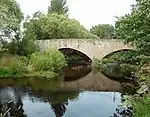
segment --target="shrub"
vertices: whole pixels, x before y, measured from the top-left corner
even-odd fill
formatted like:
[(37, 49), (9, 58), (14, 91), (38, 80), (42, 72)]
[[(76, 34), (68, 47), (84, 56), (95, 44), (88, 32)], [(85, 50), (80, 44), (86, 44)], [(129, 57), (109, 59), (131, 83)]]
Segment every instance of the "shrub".
[(132, 99), (132, 104), (134, 109), (135, 115), (133, 116), (138, 117), (149, 117), (150, 113), (149, 115), (150, 105), (150, 96), (149, 98), (150, 95), (145, 95), (142, 97), (134, 97), (133, 101)]
[(124, 73), (124, 75), (129, 77), (133, 75), (134, 75), (134, 74), (138, 69), (138, 67), (134, 65), (125, 63), (124, 64), (120, 64), (120, 69), (123, 75)]
[(100, 60), (100, 59), (95, 58), (92, 66), (95, 68), (100, 70), (106, 68), (108, 66), (105, 64), (109, 63), (112, 63), (117, 62), (115, 60), (103, 59)]
[(20, 56), (19, 58), (19, 62), (20, 61), (26, 65), (28, 65), (29, 61), (29, 58), (28, 58), (24, 56)]
[(48, 71), (52, 72), (59, 73), (65, 65), (65, 58), (61, 52), (58, 51), (60, 50), (54, 49), (50, 49), (48, 50), (40, 53), (34, 53), (31, 55), (31, 59), (30, 62), (35, 70), (36, 71)]
[(20, 60), (18, 56), (9, 57), (8, 59), (8, 56), (4, 56), (0, 58), (0, 76), (5, 77), (17, 76), (21, 76), (25, 73), (27, 72), (25, 63), (24, 63)]

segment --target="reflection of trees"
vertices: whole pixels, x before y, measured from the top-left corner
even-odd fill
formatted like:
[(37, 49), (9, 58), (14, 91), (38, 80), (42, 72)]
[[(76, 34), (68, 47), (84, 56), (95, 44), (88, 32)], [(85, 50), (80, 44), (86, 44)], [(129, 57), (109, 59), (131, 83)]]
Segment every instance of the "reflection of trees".
[(17, 117), (26, 117), (25, 113), (24, 115), (23, 104), (21, 98), (22, 97), (17, 97), (20, 99), (18, 99), (16, 104), (12, 102), (8, 103), (7, 106), (9, 110), (10, 108), (10, 111), (5, 115), (9, 115), (10, 113), (10, 116)]
[(133, 82), (124, 82), (126, 83), (121, 83), (122, 92), (121, 90), (122, 94), (126, 93), (129, 94), (135, 94), (138, 87), (138, 84)]
[(29, 99), (33, 99), (34, 101), (47, 102), (51, 105), (51, 108), (54, 112), (56, 116), (57, 117), (62, 117), (65, 112), (66, 112), (67, 108), (66, 106), (68, 105), (68, 100), (72, 100), (78, 97), (79, 93), (78, 91), (67, 92), (62, 90), (60, 91), (59, 89), (58, 91), (54, 90), (49, 90), (45, 88), (42, 88), (42, 89), (38, 87), (35, 88), (25, 87), (22, 86), (17, 88), (14, 87), (0, 88), (0, 113), (1, 113), (6, 116), (2, 116), (4, 117), (26, 117), (26, 115), (24, 114), (22, 98), (23, 96), (28, 95)]
[(33, 90), (32, 92), (32, 96), (33, 96), (41, 100), (42, 101), (46, 101), (46, 102), (48, 101), (51, 106), (51, 107), (54, 112), (56, 116), (57, 117), (62, 117), (67, 110), (66, 106), (68, 105), (68, 100), (72, 100), (78, 97), (79, 93), (80, 92), (75, 91), (71, 92), (65, 92), (61, 91), (57, 92), (52, 92), (41, 90), (43, 91), (39, 90)]
[(67, 110), (66, 106), (68, 105), (68, 100), (70, 100), (74, 99), (78, 96), (78, 92), (54, 92), (56, 93), (52, 93), (51, 98), (51, 107), (54, 112), (56, 116), (57, 117), (62, 117), (66, 111)]
[(68, 102), (66, 102), (62, 103), (52, 104), (51, 105), (52, 110), (55, 112), (56, 117), (62, 117), (66, 111), (67, 110), (66, 107), (68, 104)]
[(78, 97), (79, 93), (78, 91), (67, 92), (59, 91), (52, 92), (40, 89), (36, 89), (36, 90), (31, 89), (29, 94), (29, 92), (26, 93), (28, 94), (30, 99), (32, 100), (32, 98), (35, 102), (35, 100), (39, 100), (43, 102), (49, 102), (49, 103), (51, 106), (51, 108), (54, 112), (56, 116), (57, 117), (62, 117), (67, 110), (66, 106), (68, 105), (68, 100), (72, 100)]
[(20, 93), (20, 89), (12, 88), (1, 88), (0, 91), (0, 101), (1, 99), (0, 106), (0, 113), (2, 113), (3, 117), (26, 117), (25, 113), (24, 115), (23, 105)]

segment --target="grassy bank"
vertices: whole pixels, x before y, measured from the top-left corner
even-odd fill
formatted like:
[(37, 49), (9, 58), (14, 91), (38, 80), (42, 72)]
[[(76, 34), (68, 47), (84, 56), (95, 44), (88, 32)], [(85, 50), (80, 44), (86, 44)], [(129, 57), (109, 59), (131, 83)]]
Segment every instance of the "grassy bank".
[(65, 65), (66, 64), (65, 59), (62, 53), (55, 49), (51, 49), (41, 53), (40, 52), (34, 53), (29, 57), (13, 55), (7, 53), (3, 53), (0, 57), (0, 78), (13, 78), (30, 77), (41, 77), (50, 78), (58, 76), (61, 73), (62, 69)]
[(150, 109), (150, 94), (145, 94), (147, 95), (143, 95), (142, 97), (137, 96), (139, 97), (134, 97), (131, 102), (132, 102), (132, 103), (134, 110), (134, 117), (149, 117), (150, 115), (150, 111), (149, 113)]

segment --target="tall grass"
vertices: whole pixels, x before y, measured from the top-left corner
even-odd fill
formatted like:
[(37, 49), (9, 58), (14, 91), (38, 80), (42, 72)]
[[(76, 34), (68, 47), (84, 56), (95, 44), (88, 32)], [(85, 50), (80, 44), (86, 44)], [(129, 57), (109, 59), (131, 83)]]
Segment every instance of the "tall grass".
[(150, 95), (146, 95), (142, 97), (138, 97), (132, 100), (134, 101), (132, 102), (134, 110), (135, 116), (133, 117), (150, 117)]
[(0, 57), (0, 76), (3, 77), (11, 77), (18, 76), (16, 77), (20, 76), (24, 75), (23, 74), (27, 72), (25, 63), (24, 63), (20, 60), (18, 56), (14, 56), (10, 55), (7, 54), (6, 56), (6, 54)]
[(29, 60), (27, 57), (21, 56), (22, 57), (18, 56), (9, 54), (4, 54), (0, 56), (0, 77), (19, 77), (28, 76), (45, 77), (54, 77), (58, 75), (59, 75), (66, 63), (65, 58), (61, 52), (59, 50), (55, 49), (50, 49), (48, 50), (43, 52), (33, 53)]

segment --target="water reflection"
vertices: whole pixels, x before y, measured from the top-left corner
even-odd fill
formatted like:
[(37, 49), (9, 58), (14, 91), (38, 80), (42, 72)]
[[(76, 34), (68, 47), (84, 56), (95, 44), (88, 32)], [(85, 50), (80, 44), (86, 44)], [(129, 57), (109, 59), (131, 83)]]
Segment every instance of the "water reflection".
[(68, 101), (70, 100), (70, 101), (77, 98), (79, 94), (79, 92), (51, 92), (39, 91), (41, 92), (37, 91), (33, 91), (32, 93), (33, 95), (31, 96), (36, 97), (40, 100), (44, 100), (42, 99), (46, 100), (43, 102), (48, 102), (51, 106), (51, 108), (55, 114), (56, 116), (57, 117), (62, 117), (65, 113), (67, 110)]
[[(51, 92), (38, 89), (40, 90), (35, 90), (30, 88), (18, 87), (5, 87), (0, 89), (0, 100), (1, 98), (0, 107), (0, 114), (1, 112), (4, 116), (5, 117), (26, 117), (26, 114), (24, 113), (23, 104), (23, 99), (24, 101), (27, 96), (29, 101), (30, 99), (32, 103), (49, 103), (56, 116), (57, 117), (62, 117), (66, 111), (67, 110), (66, 106), (68, 105), (68, 100), (72, 100), (79, 96), (79, 92)], [(28, 108), (32, 109), (32, 107), (28, 106)], [(39, 116), (37, 115), (37, 117), (41, 117)], [(5, 96), (5, 100), (4, 98)]]
[(64, 102), (66, 103), (62, 103), (52, 104), (51, 107), (52, 109), (55, 113), (56, 117), (62, 117), (66, 111), (67, 109), (66, 110), (66, 105), (68, 105), (68, 102)]
[(110, 79), (99, 72), (95, 72), (91, 71), (91, 67), (83, 66), (76, 66), (74, 67), (72, 66), (65, 69), (66, 71), (65, 78), (61, 77), (50, 79), (39, 79), (35, 78), (11, 79), (13, 78), (7, 79), (0, 79), (0, 112), (6, 117), (27, 117), (25, 116), (32, 117), (89, 117), (97, 117), (99, 116), (104, 117), (108, 117), (114, 112), (116, 108), (121, 102), (121, 94), (128, 92), (127, 87), (133, 87), (132, 83), (128, 83), (118, 82)]
[[(4, 117), (27, 117), (25, 116), (32, 117), (76, 117), (83, 116), (81, 117), (87, 116), (85, 117), (98, 116), (107, 116), (111, 115), (111, 113), (115, 111), (115, 106), (116, 108), (119, 103), (120, 105), (120, 93), (115, 93), (115, 96), (113, 92), (90, 92), (86, 91), (80, 92), (52, 92), (41, 90), (35, 90), (28, 87), (29, 88), (19, 87), (6, 87), (0, 89), (1, 91), (1, 98), (0, 96), (1, 100), (3, 95), (4, 96), (9, 93), (9, 95), (8, 102), (2, 104), (2, 101), (0, 104), (4, 108), (5, 106), (5, 110), (0, 110), (1, 113), (6, 113)], [(10, 92), (11, 90), (11, 94), (10, 96)]]
[(0, 113), (5, 117), (26, 117), (26, 115), (24, 113), (22, 99), (21, 99), (22, 97), (21, 96), (23, 95), (19, 94), (20, 89), (19, 91), (19, 89), (7, 87), (8, 88), (1, 88), (0, 91), (0, 102), (1, 100), (0, 105)]
[(64, 76), (64, 81), (74, 81), (86, 76), (88, 74), (92, 71), (91, 66), (92, 65), (69, 65), (68, 67), (64, 69), (65, 77)]

